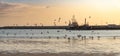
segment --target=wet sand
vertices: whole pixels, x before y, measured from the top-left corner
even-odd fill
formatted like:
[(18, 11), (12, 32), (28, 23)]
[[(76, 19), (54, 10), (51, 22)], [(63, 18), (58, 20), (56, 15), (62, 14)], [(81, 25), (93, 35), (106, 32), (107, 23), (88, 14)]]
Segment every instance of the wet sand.
[(96, 40), (98, 39), (94, 40), (96, 39), (92, 40), (87, 40), (87, 42), (79, 40), (79, 39), (74, 41), (72, 40), (71, 40), (72, 42), (69, 43), (67, 39), (66, 40), (64, 39), (58, 39), (60, 40), (56, 39), (18, 39), (18, 38), (16, 39), (12, 38), (14, 39), (8, 38), (2, 38), (4, 39), (0, 39), (0, 56), (120, 56), (120, 39), (112, 40), (114, 39), (104, 39)]
[(13, 53), (15, 54), (9, 53), (0, 53), (0, 56), (120, 56), (116, 53)]

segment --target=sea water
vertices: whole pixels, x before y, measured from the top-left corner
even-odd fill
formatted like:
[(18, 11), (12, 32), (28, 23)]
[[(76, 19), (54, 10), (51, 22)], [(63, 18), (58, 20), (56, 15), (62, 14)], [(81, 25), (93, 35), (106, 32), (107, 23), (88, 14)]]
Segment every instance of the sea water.
[[(54, 53), (69, 52), (78, 53), (82, 53), (80, 52), (89, 53), (120, 53), (120, 40), (119, 38), (120, 34), (120, 30), (73, 30), (57, 29), (0, 29), (0, 52), (5, 52), (14, 53), (18, 52), (33, 53), (47, 53), (45, 52)], [(88, 38), (84, 40), (81, 40), (81, 38), (78, 38), (78, 35), (85, 36)], [(95, 38), (93, 39), (89, 39), (90, 36), (91, 38), (91, 36)], [(102, 38), (98, 40), (97, 37), (99, 36)], [(73, 38), (69, 40), (68, 40), (67, 38), (68, 38)], [(113, 39), (113, 37), (116, 37), (116, 39)], [(49, 38), (47, 37), (51, 37), (51, 39)], [(56, 38), (59, 37), (59, 39)], [(64, 38), (64, 37), (68, 37), (66, 38)], [(75, 38), (74, 40), (73, 37)]]
[(70, 37), (77, 37), (78, 35), (90, 37), (88, 36), (96, 36), (94, 37), (98, 36), (109, 37), (113, 36), (111, 37), (115, 36), (119, 37), (120, 35), (120, 30), (72, 30), (58, 29), (0, 29), (0, 37), (65, 37), (63, 36)]

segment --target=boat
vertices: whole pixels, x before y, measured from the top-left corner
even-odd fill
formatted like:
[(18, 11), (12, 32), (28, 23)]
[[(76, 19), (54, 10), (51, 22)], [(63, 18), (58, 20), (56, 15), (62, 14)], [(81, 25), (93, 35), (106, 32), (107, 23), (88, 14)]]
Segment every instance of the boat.
[(40, 26), (8, 26), (0, 27), (0, 29), (60, 29), (73, 30), (120, 30), (120, 25), (113, 24), (103, 25), (93, 25), (91, 26), (87, 23), (85, 22), (87, 22), (85, 17), (85, 21), (84, 25), (78, 25), (78, 23), (75, 18), (75, 17), (74, 15), (71, 21), (70, 20), (68, 26), (55, 26), (57, 25), (53, 26), (42, 26), (44, 25)]

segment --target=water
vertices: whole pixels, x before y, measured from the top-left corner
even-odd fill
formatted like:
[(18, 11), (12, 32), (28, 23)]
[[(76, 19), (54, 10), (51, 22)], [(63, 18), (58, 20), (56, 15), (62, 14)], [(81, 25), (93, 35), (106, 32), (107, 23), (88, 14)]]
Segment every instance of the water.
[[(43, 30), (39, 29), (0, 29), (0, 52), (7, 52), (14, 53), (18, 52), (33, 53), (47, 53), (45, 52), (54, 53), (68, 52), (77, 53), (82, 53), (80, 52), (89, 53), (120, 53), (120, 37), (119, 39), (120, 34), (120, 30), (71, 30), (59, 29), (53, 30), (55, 29), (41, 29)], [(81, 40), (81, 38), (78, 38), (78, 35), (85, 36), (88, 38), (85, 40)], [(70, 43), (67, 38), (65, 39), (64, 37), (69, 37), (73, 38), (73, 37), (76, 39), (72, 39), (71, 38)], [(94, 38), (93, 40), (88, 37), (93, 36)], [(97, 39), (98, 36), (101, 36), (100, 40)], [(113, 39), (113, 37), (117, 37), (117, 39)], [(55, 38), (57, 37), (61, 38), (59, 39)], [(47, 38), (50, 37), (51, 37), (51, 39)]]
[(0, 37), (65, 37), (63, 36), (72, 37), (77, 37), (79, 35), (83, 36), (87, 36), (87, 37), (91, 36), (98, 37), (96, 36), (109, 37), (113, 36), (111, 37), (115, 36), (119, 37), (120, 35), (120, 30), (72, 30), (58, 29), (53, 30), (55, 29), (0, 29)]
[(19, 52), (32, 53), (47, 53), (45, 52), (54, 53), (68, 52), (77, 53), (82, 53), (80, 52), (89, 53), (120, 53), (120, 39), (115, 40), (111, 39), (106, 39), (96, 40), (98, 39), (91, 40), (87, 40), (85, 44), (85, 41), (81, 41), (80, 39), (75, 40), (71, 40), (71, 42), (68, 42), (67, 39), (58, 39), (60, 40), (54, 39), (13, 39), (15, 38), (10, 39), (4, 38), (6, 39), (0, 39), (0, 52), (4, 52), (2, 51), (6, 52), (15, 53)]

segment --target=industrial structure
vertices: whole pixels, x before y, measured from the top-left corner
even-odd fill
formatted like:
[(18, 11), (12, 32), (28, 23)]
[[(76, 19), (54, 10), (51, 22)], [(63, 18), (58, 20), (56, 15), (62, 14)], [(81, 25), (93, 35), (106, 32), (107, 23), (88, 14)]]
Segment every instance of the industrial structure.
[[(120, 25), (113, 24), (103, 25), (96, 25), (90, 26), (87, 22), (86, 18), (85, 17), (85, 21), (83, 25), (79, 25), (75, 18), (75, 16), (74, 14), (71, 20), (69, 20), (69, 22), (68, 26), (58, 26), (54, 23), (56, 25), (52, 26), (42, 26), (44, 25), (40, 26), (35, 26), (37, 25), (33, 26), (8, 26), (0, 27), (0, 29), (60, 29), (73, 30), (120, 30)], [(59, 17), (59, 23), (60, 21), (61, 17), (60, 19)]]

